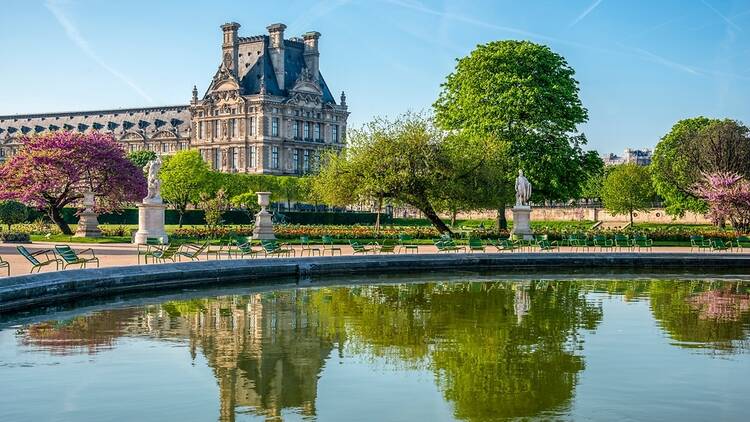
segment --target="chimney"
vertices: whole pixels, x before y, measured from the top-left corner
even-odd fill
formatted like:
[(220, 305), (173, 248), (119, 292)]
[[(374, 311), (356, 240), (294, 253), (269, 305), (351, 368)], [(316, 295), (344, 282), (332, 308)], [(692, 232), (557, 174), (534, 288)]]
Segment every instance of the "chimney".
[(284, 41), (284, 30), (286, 29), (286, 25), (278, 22), (267, 27), (270, 39), (269, 52), (278, 85), (281, 90), (285, 90), (285, 64)]
[(223, 32), (222, 55), (222, 64), (231, 71), (234, 76), (237, 77), (238, 65), (238, 39), (237, 32), (240, 26), (240, 24), (234, 22), (230, 22), (220, 26)]
[(303, 34), (304, 46), (304, 57), (305, 63), (312, 76), (315, 81), (319, 81), (319, 59), (318, 40), (322, 34), (314, 31)]

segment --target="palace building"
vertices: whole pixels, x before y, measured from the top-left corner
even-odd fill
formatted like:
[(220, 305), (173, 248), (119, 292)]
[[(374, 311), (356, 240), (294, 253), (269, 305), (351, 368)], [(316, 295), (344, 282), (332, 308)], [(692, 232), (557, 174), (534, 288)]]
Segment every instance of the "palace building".
[(239, 23), (222, 24), (221, 63), (203, 96), (193, 87), (191, 104), (172, 106), (76, 112), (0, 116), (0, 163), (19, 150), (21, 136), (60, 130), (85, 132), (100, 131), (113, 134), (127, 151), (151, 150), (161, 154), (170, 154), (180, 150), (197, 149), (212, 168), (219, 171), (273, 174), (303, 174), (314, 168), (322, 152), (329, 149), (340, 150), (344, 144), (348, 113), (344, 92), (337, 103), (320, 72), (318, 43), (321, 33), (308, 32), (299, 37), (284, 39), (285, 24), (274, 24), (267, 27), (268, 34), (248, 37), (238, 37)]

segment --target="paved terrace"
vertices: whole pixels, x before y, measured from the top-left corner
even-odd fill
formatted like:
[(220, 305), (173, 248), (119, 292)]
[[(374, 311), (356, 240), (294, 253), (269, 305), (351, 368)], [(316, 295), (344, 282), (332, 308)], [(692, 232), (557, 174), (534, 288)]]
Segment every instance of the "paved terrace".
[[(101, 267), (127, 266), (138, 265), (137, 246), (130, 244), (71, 244), (71, 248), (78, 250), (92, 248), (99, 259)], [(28, 274), (31, 266), (17, 251), (15, 244), (0, 244), (0, 256), (11, 264), (11, 276)], [(693, 253), (689, 247), (654, 247), (650, 252), (658, 254), (680, 254)], [(556, 252), (544, 252), (544, 254), (569, 253), (589, 254), (599, 251), (592, 247), (587, 251), (576, 250), (572, 248), (563, 246)], [(35, 242), (25, 246), (32, 252), (42, 249), (52, 249), (56, 243)], [(434, 254), (438, 252), (436, 247), (432, 245), (419, 245), (419, 254)], [(354, 255), (351, 247), (347, 245), (335, 245), (340, 248), (343, 256)], [(297, 257), (303, 256), (301, 246), (292, 245)], [(215, 254), (208, 257), (201, 253), (200, 260), (216, 260)], [(43, 267), (42, 272), (56, 271), (54, 265)], [(607, 253), (617, 254), (630, 252), (610, 249)], [(486, 253), (498, 253), (494, 247), (487, 247)], [(717, 255), (713, 252), (700, 252), (701, 255)], [(5, 269), (0, 269), (0, 278), (6, 275)], [(501, 252), (505, 254), (518, 254), (519, 250), (514, 252)], [(227, 260), (227, 256), (223, 254), (222, 259)], [(473, 252), (472, 254), (482, 254), (482, 252)], [(189, 261), (186, 257), (182, 261)], [(406, 253), (397, 253), (398, 256)], [(736, 251), (733, 255), (739, 255)], [(413, 251), (409, 254), (413, 256)], [(330, 256), (328, 251), (326, 256)]]

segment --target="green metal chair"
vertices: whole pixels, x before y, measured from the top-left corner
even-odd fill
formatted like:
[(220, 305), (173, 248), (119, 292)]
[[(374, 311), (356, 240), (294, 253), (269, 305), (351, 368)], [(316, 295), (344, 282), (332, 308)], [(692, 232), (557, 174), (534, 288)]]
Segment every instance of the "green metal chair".
[(620, 234), (616, 234), (613, 240), (614, 244), (614, 248), (618, 249), (621, 251), (624, 249), (629, 251), (632, 247), (632, 243), (627, 235)]
[(636, 235), (633, 240), (632, 245), (640, 251), (641, 249), (645, 249), (652, 252), (653, 243), (653, 239), (649, 239), (646, 235)]
[(10, 276), (10, 264), (1, 257), (0, 258), (0, 268), (6, 268), (7, 272), (7, 276)]
[[(16, 248), (23, 257), (32, 264), (31, 273), (35, 271), (40, 272), (42, 267), (55, 263), (57, 271), (62, 263), (60, 259), (55, 256), (54, 251), (50, 249), (40, 250), (32, 253), (23, 246), (18, 245)], [(38, 259), (44, 254), (44, 259), (42, 260)]]
[(439, 252), (453, 252), (466, 251), (466, 247), (456, 245), (454, 241), (450, 239), (446, 240), (439, 240), (441, 239), (433, 241)]
[(746, 236), (739, 236), (735, 239), (735, 243), (737, 247), (739, 252), (741, 253), (743, 252), (745, 248), (750, 248), (750, 237)]
[(399, 240), (399, 251), (406, 251), (407, 254), (409, 251), (413, 251), (418, 254), (418, 245), (409, 243), (413, 241), (412, 237), (406, 234), (399, 234), (398, 238)]
[(696, 250), (699, 252), (703, 250), (711, 251), (711, 244), (710, 240), (705, 239), (703, 235), (691, 235), (690, 237), (691, 247), (691, 251)]
[[(80, 265), (83, 269), (90, 263), (96, 263), (97, 269), (99, 266), (99, 260), (94, 253), (93, 249), (89, 248), (76, 252), (73, 249), (66, 245), (55, 245), (54, 248), (56, 254), (60, 256), (63, 261), (63, 269), (65, 269), (71, 265)], [(91, 257), (81, 257), (80, 255), (89, 253)]]
[(614, 247), (614, 241), (610, 239), (607, 239), (606, 236), (602, 235), (595, 235), (593, 240), (593, 244), (594, 248), (599, 248), (601, 252), (602, 251), (606, 249), (610, 249)]
[(554, 251), (559, 250), (559, 246), (556, 241), (551, 241), (547, 239), (541, 239), (537, 244), (540, 249), (542, 252), (546, 251), (550, 252)]
[(142, 255), (144, 258), (144, 263), (148, 264), (147, 263), (147, 258), (150, 252), (156, 249), (160, 249), (163, 244), (160, 238), (146, 238), (146, 243), (142, 245), (140, 243), (137, 248), (137, 263), (140, 264), (140, 260)]
[(486, 247), (482, 240), (478, 238), (470, 238), (468, 244), (469, 250), (470, 252), (477, 251), (485, 252)]
[(362, 244), (356, 241), (350, 240), (349, 242), (354, 254), (366, 254), (370, 252), (374, 252), (376, 250), (370, 245), (368, 245)]
[(330, 252), (332, 257), (337, 251), (341, 256), (342, 252), (342, 251), (340, 247), (334, 245), (333, 238), (328, 235), (324, 235), (326, 236), (322, 236), (323, 250), (323, 256), (328, 251)]
[(716, 238), (712, 238), (710, 241), (711, 246), (711, 250), (716, 252), (725, 251), (731, 251), (732, 247), (732, 246), (731, 242), (727, 242), (725, 243), (722, 239)]
[(390, 253), (393, 254), (397, 251), (396, 250), (397, 244), (392, 241), (388, 240), (384, 240), (383, 243), (381, 243), (375, 242), (375, 248), (378, 254)]
[(586, 235), (582, 233), (576, 233), (569, 236), (568, 242), (570, 247), (571, 247), (576, 251), (579, 249), (584, 250), (588, 250), (589, 246), (590, 246)]
[(174, 262), (176, 262), (177, 254), (180, 250), (181, 244), (173, 242), (166, 245), (163, 249), (154, 250), (146, 256), (150, 256), (154, 262), (164, 262), (167, 260)]
[(241, 243), (240, 242), (236, 242), (232, 249), (232, 253), (233, 252), (237, 258), (243, 258), (247, 256), (253, 258), (257, 256), (262, 253), (265, 254), (265, 250), (261, 247), (260, 249), (254, 249), (251, 241), (246, 241)]
[(294, 249), (287, 247), (289, 245), (282, 245), (275, 241), (271, 240), (261, 240), (261, 246), (266, 257), (271, 256), (296, 256)]
[(207, 250), (209, 245), (209, 241), (205, 241), (204, 243), (199, 245), (195, 244), (184, 244), (182, 248), (177, 252), (177, 257), (180, 261), (182, 257), (186, 257), (192, 261), (199, 260), (200, 254)]
[(321, 247), (314, 246), (310, 244), (309, 237), (307, 236), (300, 236), (301, 252), (301, 256), (304, 256), (306, 252), (310, 256), (315, 256), (315, 254), (322, 255), (323, 251)]
[(516, 249), (516, 245), (509, 239), (499, 239), (496, 241), (491, 243), (497, 250), (499, 252), (508, 251), (512, 252)]

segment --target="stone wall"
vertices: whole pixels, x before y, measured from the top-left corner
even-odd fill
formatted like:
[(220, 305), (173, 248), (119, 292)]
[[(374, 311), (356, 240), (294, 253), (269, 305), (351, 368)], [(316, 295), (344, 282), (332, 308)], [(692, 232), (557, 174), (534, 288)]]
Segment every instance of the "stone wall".
[[(578, 207), (562, 208), (554, 207), (550, 208), (546, 207), (533, 207), (530, 221), (574, 221), (583, 220), (609, 222), (629, 222), (629, 216), (625, 215), (613, 216), (605, 210), (600, 208), (588, 208)], [(702, 215), (688, 212), (684, 217), (675, 219), (665, 213), (665, 209), (654, 209), (648, 212), (639, 212), (634, 215), (635, 222), (662, 223), (703, 224), (711, 224), (711, 221), (706, 218)], [(459, 213), (457, 219), (478, 219), (483, 218), (494, 219), (496, 216), (496, 212), (492, 210), (480, 212)], [(509, 207), (506, 211), (506, 218), (512, 220), (512, 212)], [(442, 217), (449, 218), (447, 215)]]

